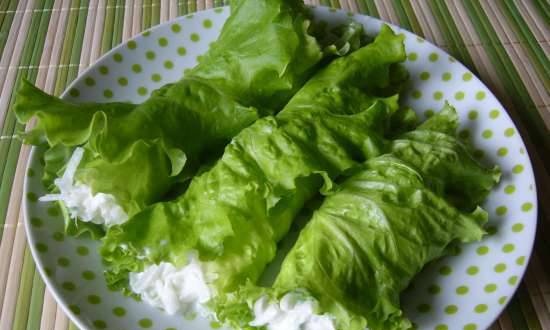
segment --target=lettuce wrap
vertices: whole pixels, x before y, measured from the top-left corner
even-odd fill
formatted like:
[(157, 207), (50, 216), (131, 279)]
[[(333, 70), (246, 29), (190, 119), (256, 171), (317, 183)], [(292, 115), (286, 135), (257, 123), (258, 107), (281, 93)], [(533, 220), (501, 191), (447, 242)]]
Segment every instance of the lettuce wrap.
[[(487, 221), (487, 213), (475, 204), (499, 181), (499, 168), (486, 168), (473, 160), (467, 147), (458, 142), (454, 134), (458, 124), (458, 118), (453, 108), (447, 105), (443, 110), (413, 131), (404, 134), (392, 142), (391, 153), (368, 160), (348, 179), (333, 189), (299, 235), (298, 239), (284, 260), (272, 287), (259, 287), (249, 282), (234, 292), (215, 298), (214, 303), (218, 318), (239, 329), (253, 329), (260, 327), (289, 330), (308, 328), (310, 322), (322, 320), (333, 322), (322, 329), (364, 330), (412, 329), (411, 322), (404, 316), (399, 304), (399, 295), (427, 263), (446, 254), (450, 243), (479, 241), (485, 233), (482, 227)], [(303, 306), (309, 306), (311, 316), (297, 320), (296, 308), (303, 314)], [(470, 191), (476, 192), (470, 200), (466, 199)], [(462, 212), (454, 205), (471, 209)], [(449, 185), (453, 185), (452, 193), (448, 193)]]
[[(310, 32), (310, 13), (300, 0), (234, 0), (232, 4), (231, 13), (217, 40), (201, 58), (197, 66), (186, 73), (183, 79), (153, 92), (150, 98), (141, 104), (113, 103), (93, 103), (75, 104), (46, 94), (27, 82), (23, 82), (18, 91), (14, 111), (20, 123), (27, 123), (33, 116), (38, 119), (37, 127), (22, 135), (25, 142), (37, 145), (47, 144), (45, 182), (53, 193), (44, 200), (61, 200), (68, 232), (75, 234), (90, 228), (90, 223), (110, 225), (122, 222), (148, 205), (162, 198), (174, 184), (188, 180), (196, 173), (200, 165), (217, 158), (231, 138), (260, 117), (277, 112), (319, 67), (335, 55), (342, 55), (359, 47), (363, 31), (359, 24), (351, 22), (339, 38), (332, 41), (318, 40)], [(71, 160), (78, 166), (71, 177), (63, 175), (76, 146), (83, 148)], [(88, 223), (74, 222), (70, 218), (78, 218)], [(119, 212), (109, 212), (117, 207)]]
[[(330, 189), (333, 179), (365, 160), (386, 152), (390, 146), (384, 135), (397, 108), (397, 94), (407, 77), (398, 64), (406, 59), (402, 35), (397, 35), (385, 25), (374, 42), (346, 56), (335, 60), (309, 80), (278, 115), (261, 119), (238, 134), (226, 148), (222, 158), (209, 170), (194, 178), (185, 194), (173, 201), (155, 204), (145, 209), (121, 225), (112, 227), (102, 241), (101, 253), (107, 268), (106, 277), (109, 287), (130, 292), (142, 284), (136, 284), (138, 279), (159, 280), (168, 263), (180, 270), (199, 262), (203, 275), (198, 276), (206, 281), (213, 295), (231, 291), (248, 280), (255, 282), (275, 255), (278, 241), (286, 235), (293, 220), (304, 204), (320, 189)], [(156, 298), (155, 305), (166, 309), (162, 293), (144, 292), (141, 297)], [(180, 277), (177, 283), (157, 283), (159, 287), (183, 285)], [(182, 308), (171, 308), (175, 312), (183, 312)], [(136, 278), (135, 286), (128, 281)], [(155, 266), (154, 271), (145, 272)]]

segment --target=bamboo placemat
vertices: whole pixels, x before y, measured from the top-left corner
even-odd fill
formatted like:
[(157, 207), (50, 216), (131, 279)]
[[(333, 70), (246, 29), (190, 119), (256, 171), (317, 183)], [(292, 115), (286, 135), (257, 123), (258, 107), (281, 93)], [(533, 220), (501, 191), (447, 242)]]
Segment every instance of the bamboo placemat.
[[(76, 329), (56, 304), (40, 278), (26, 244), (21, 208), (22, 184), (29, 148), (10, 138), (20, 127), (10, 110), (15, 88), (24, 77), (48, 92), (59, 95), (70, 82), (104, 53), (142, 30), (180, 15), (225, 4), (223, 0), (134, 0), (0, 0), (0, 255), (0, 330), (19, 329)], [(363, 13), (400, 25), (440, 46), (466, 65), (484, 81), (508, 110), (523, 136), (535, 168), (540, 203), (538, 232), (533, 255), (523, 282), (514, 298), (491, 329), (550, 329), (550, 147), (550, 3), (544, 0), (311, 0), (310, 4), (325, 5)]]

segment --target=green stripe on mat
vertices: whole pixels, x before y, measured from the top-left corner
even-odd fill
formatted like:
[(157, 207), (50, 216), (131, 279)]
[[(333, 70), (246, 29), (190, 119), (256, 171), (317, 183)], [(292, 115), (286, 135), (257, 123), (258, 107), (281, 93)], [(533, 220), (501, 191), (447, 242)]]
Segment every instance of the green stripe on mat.
[(116, 3), (115, 15), (114, 24), (114, 28), (113, 35), (110, 48), (113, 48), (120, 43), (121, 43), (122, 39), (123, 26), (124, 22), (124, 8), (125, 4), (123, 0), (117, 0)]
[(151, 8), (152, 0), (144, 0), (142, 4), (142, 19), (141, 30), (145, 30), (151, 27)]
[(29, 249), (26, 245), (20, 279), (19, 282), (19, 287), (17, 295), (16, 308), (14, 317), (13, 330), (25, 329), (27, 327), (27, 323), (32, 292), (33, 282), (33, 277), (35, 269), (34, 262)]
[[(0, 157), (3, 161), (0, 164), (0, 236), (3, 231), (3, 226), (8, 207), (10, 194), (18, 159), (21, 143), (16, 140), (2, 140), (0, 143)], [(32, 33), (28, 33), (22, 53), (19, 65), (27, 66), (32, 65), (39, 65), (41, 55), (48, 27), (51, 11), (40, 11), (32, 13), (29, 29)], [(12, 111), (11, 106), (14, 100), (13, 96), (20, 81), (22, 76), (32, 81), (36, 80), (37, 70), (30, 70), (24, 68), (18, 69), (8, 108), (8, 112), (0, 134), (4, 136), (9, 135), (13, 135), (15, 128), (22, 129), (22, 125), (17, 125)], [(35, 8), (47, 8), (51, 9), (53, 5), (53, 0), (38, 1)], [(44, 6), (37, 7), (42, 4)]]
[[(507, 307), (506, 310), (512, 322), (514, 329), (528, 329), (527, 322), (523, 314), (521, 307), (520, 301), (516, 295), (510, 302)], [(524, 288), (522, 283), (518, 289), (518, 292)]]
[(4, 19), (7, 14), (6, 12), (9, 4), (9, 1), (0, 1), (0, 26), (2, 26), (3, 22)]
[(40, 324), (41, 320), (45, 289), (45, 285), (36, 267), (33, 278), (32, 291), (31, 296), (28, 316), (27, 321), (27, 330), (35, 330), (40, 328)]
[[(402, 26), (418, 35), (423, 37), (424, 34), (416, 16), (409, 0), (393, 0), (394, 5), (393, 6), (399, 17), (400, 22), (401, 26)], [(406, 20), (406, 24), (402, 23)]]
[(339, 1), (337, 0), (330, 0), (330, 7), (340, 9), (341, 7), (341, 5)]
[(375, 0), (360, 0), (359, 3), (361, 8), (361, 12), (370, 16), (378, 18), (380, 17), (379, 12), (374, 1)]
[[(79, 64), (81, 55), (82, 46), (87, 17), (88, 12), (89, 0), (81, 0), (81, 8), (78, 12), (77, 26), (75, 32), (75, 38), (72, 45), (72, 51), (69, 63), (74, 64)], [(67, 81), (70, 82), (75, 79), (78, 74), (79, 68), (78, 66), (70, 66), (67, 75)]]
[(542, 118), (535, 105), (530, 97), (522, 80), (500, 41), (497, 34), (491, 25), (479, 2), (475, 0), (464, 0), (463, 2), (468, 12), (470, 18), (481, 40), (484, 40), (483, 45), (491, 61), (497, 70), (496, 71), (506, 90), (505, 92), (510, 95), (518, 114), (528, 129), (527, 132), (532, 142), (539, 151), (539, 155), (543, 160), (547, 170), (550, 165), (550, 136)]
[(527, 328), (526, 326), (525, 329), (536, 330), (542, 330), (542, 328), (539, 320), (532, 304), (529, 293), (523, 282), (519, 288), (514, 298), (518, 300), (521, 307), (521, 310), (527, 324)]
[(105, 17), (102, 36), (101, 41), (101, 55), (108, 51), (111, 47), (113, 35), (114, 23), (115, 18), (114, 13), (115, 9), (113, 8), (115, 5), (115, 0), (107, 0), (107, 7), (103, 10), (105, 10)]
[(477, 70), (461, 36), (459, 31), (444, 1), (436, 0), (431, 0), (429, 5), (439, 26), (443, 31), (442, 35), (443, 35), (449, 47), (451, 54), (475, 73), (477, 74)]
[(187, 1), (178, 1), (178, 16), (182, 16), (186, 14), (187, 13), (186, 2)]
[[(10, 12), (2, 15), (0, 25), (0, 56), (2, 55), (5, 47), (6, 43), (12, 24), (15, 14)], [(2, 1), (6, 7), (6, 11), (15, 11), (17, 7), (18, 1), (16, 0), (11, 0), (7, 1)]]
[(538, 12), (542, 17), (547, 25), (550, 26), (550, 3), (547, 2), (547, 0), (533, 0), (538, 10)]
[(161, 4), (160, 0), (153, 0), (152, 2), (152, 6), (151, 10), (152, 14), (152, 26), (158, 25), (160, 22), (160, 8)]
[(189, 13), (193, 13), (197, 11), (197, 6), (196, 1), (187, 1), (187, 12)]
[(513, 1), (505, 1), (501, 0), (500, 2), (501, 6), (504, 10), (517, 33), (523, 41), (522, 45), (528, 50), (531, 60), (537, 68), (536, 73), (540, 78), (544, 84), (546, 89), (550, 91), (550, 61), (535, 37), (516, 6)]
[(399, 25), (401, 27), (410, 31), (412, 31), (412, 26), (410, 21), (408, 17), (405, 12), (404, 8), (400, 0), (391, 0), (391, 5), (398, 17)]
[[(74, 31), (76, 27), (77, 23), (78, 11), (73, 10), (68, 13), (66, 28), (66, 32), (63, 41), (63, 45), (61, 53), (60, 64), (69, 64), (70, 62), (71, 51), (75, 36)], [(65, 66), (58, 68), (57, 73), (57, 77), (54, 89), (54, 95), (60, 95), (64, 89), (66, 84), (69, 66)], [(72, 4), (76, 7), (80, 7), (80, 0), (73, 0)]]

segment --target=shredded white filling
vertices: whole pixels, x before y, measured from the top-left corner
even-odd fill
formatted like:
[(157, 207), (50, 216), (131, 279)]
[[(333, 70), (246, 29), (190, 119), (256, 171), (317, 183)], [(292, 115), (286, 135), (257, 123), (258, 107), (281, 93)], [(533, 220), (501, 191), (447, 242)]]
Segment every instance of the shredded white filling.
[(210, 315), (204, 304), (210, 300), (212, 296), (212, 292), (207, 283), (205, 274), (199, 260), (194, 254), (190, 254), (188, 264), (182, 268), (177, 268), (172, 264), (167, 262), (163, 262), (157, 265), (152, 265), (145, 268), (143, 272), (136, 273), (132, 272), (129, 276), (129, 282), (131, 290), (140, 296), (143, 301), (155, 307), (159, 308), (172, 315), (178, 313), (186, 314), (193, 313), (197, 313), (204, 316)]
[(74, 177), (77, 169), (83, 157), (84, 149), (80, 148), (76, 148), (67, 164), (65, 171), (62, 177), (55, 179), (54, 183), (59, 189), (59, 194), (47, 194), (38, 199), (43, 202), (58, 201), (62, 201), (68, 209), (71, 218), (102, 225), (109, 227), (115, 225), (120, 224), (126, 221), (128, 217), (122, 207), (118, 205), (114, 196), (110, 194), (101, 193), (93, 194), (92, 190), (89, 186), (79, 182), (74, 182)]
[(332, 317), (326, 314), (321, 315), (315, 314), (316, 301), (312, 300), (305, 300), (295, 293), (287, 293), (280, 301), (279, 303), (270, 301), (267, 296), (263, 296), (254, 303), (253, 310), (255, 319), (248, 324), (255, 327), (265, 326), (269, 330), (335, 330)]

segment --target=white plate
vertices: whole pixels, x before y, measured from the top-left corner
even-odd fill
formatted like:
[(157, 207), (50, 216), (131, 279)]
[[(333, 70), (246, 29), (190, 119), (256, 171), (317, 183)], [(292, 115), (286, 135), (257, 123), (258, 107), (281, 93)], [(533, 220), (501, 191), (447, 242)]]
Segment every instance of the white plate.
[[(461, 136), (470, 139), (483, 153), (484, 162), (500, 165), (503, 172), (502, 181), (490, 195), (484, 206), (489, 211), (492, 234), (478, 243), (463, 246), (456, 255), (432, 263), (416, 278), (412, 287), (403, 296), (403, 304), (407, 315), (422, 329), (485, 329), (496, 319), (514, 293), (523, 275), (531, 252), (535, 234), (537, 203), (532, 167), (523, 142), (509, 116), (487, 87), (466, 68), (440, 49), (413, 34), (394, 27), (405, 35), (408, 58), (406, 65), (412, 77), (411, 89), (406, 93), (406, 100), (423, 118), (439, 108), (448, 100), (457, 108), (462, 122)], [(96, 250), (98, 243), (88, 239), (67, 237), (62, 234), (62, 221), (57, 208), (37, 201), (37, 197), (46, 193), (40, 179), (43, 170), (40, 160), (42, 150), (34, 148), (30, 158), (25, 186), (25, 208), (27, 236), (38, 268), (51, 292), (73, 321), (83, 329), (105, 328), (116, 329), (152, 328), (157, 329), (208, 329), (219, 326), (203, 319), (187, 320), (179, 316), (168, 316), (160, 311), (107, 289), (102, 274), (102, 266)], [(195, 65), (197, 56), (206, 51), (209, 43), (215, 40), (229, 13), (228, 7), (196, 13), (158, 26), (117, 47), (108, 53), (74, 82), (62, 98), (77, 102), (90, 101), (143, 101), (152, 90), (180, 78), (184, 70)], [(313, 10), (315, 17), (332, 25), (352, 18), (363, 24), (369, 34), (374, 34), (383, 22), (370, 17), (319, 7)]]

